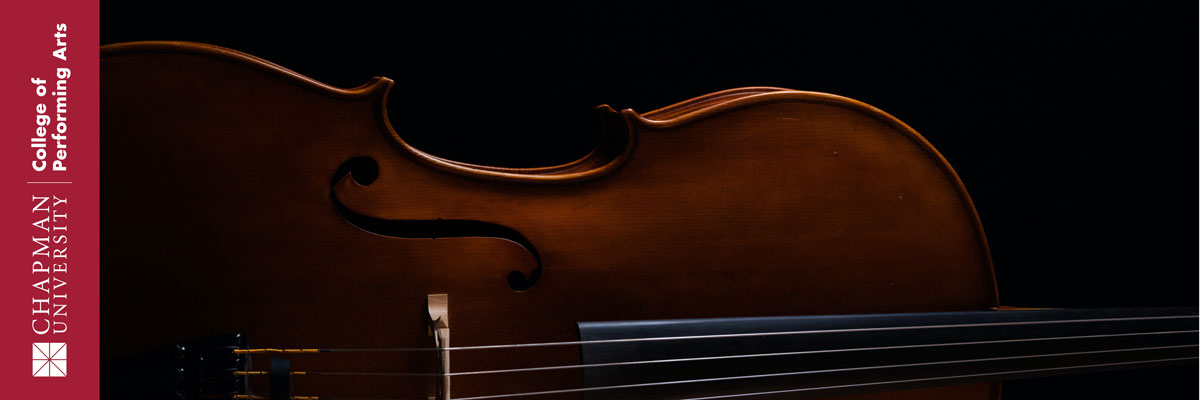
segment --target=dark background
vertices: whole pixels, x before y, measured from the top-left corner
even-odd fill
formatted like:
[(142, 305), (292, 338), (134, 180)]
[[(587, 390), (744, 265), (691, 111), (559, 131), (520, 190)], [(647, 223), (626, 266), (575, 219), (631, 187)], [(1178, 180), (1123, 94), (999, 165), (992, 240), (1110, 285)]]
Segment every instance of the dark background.
[[(110, 1), (101, 3), (101, 41), (180, 40), (210, 43), (248, 52), (335, 86), (354, 87), (377, 75), (397, 80), (389, 112), (402, 137), (416, 146), (437, 155), (469, 162), (513, 166), (560, 164), (585, 154), (591, 145), (591, 107), (603, 103), (644, 112), (713, 91), (743, 86), (774, 86), (839, 94), (872, 104), (907, 122), (938, 148), (958, 172), (975, 201), (991, 245), (1003, 305), (1069, 307), (1197, 305), (1197, 268), (1191, 221), (1197, 190), (1192, 188), (1198, 131), (1194, 85), (1198, 70), (1196, 8), (1132, 3), (1013, 4), (976, 2), (919, 6), (813, 3), (785, 7), (695, 3), (532, 6), (447, 4), (378, 6), (333, 2), (309, 6), (194, 3), (141, 4)], [(1005, 386), (1006, 398), (1101, 397), (1197, 397), (1195, 366), (1014, 382)]]

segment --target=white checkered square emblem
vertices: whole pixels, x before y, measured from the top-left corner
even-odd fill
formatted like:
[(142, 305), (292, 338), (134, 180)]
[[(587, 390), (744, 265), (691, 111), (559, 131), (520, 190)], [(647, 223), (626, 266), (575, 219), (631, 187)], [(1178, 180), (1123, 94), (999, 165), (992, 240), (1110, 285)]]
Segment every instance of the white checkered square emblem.
[(33, 357), (32, 368), (34, 377), (65, 377), (67, 373), (67, 354), (66, 343), (61, 343), (50, 342), (46, 343), (33, 343), (33, 349), (32, 353)]

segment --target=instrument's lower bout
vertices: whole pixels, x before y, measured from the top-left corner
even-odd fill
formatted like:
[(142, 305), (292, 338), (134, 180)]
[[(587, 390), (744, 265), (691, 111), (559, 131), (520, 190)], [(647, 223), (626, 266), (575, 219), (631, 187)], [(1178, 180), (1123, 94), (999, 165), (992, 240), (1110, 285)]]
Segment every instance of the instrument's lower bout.
[[(449, 293), (455, 346), (579, 340), (575, 324), (582, 321), (981, 310), (997, 306), (987, 243), (968, 195), (951, 168), (916, 132), (891, 116), (857, 101), (826, 94), (775, 89), (731, 91), (641, 115), (628, 110), (607, 116), (608, 146), (579, 163), (545, 169), (506, 169), (448, 162), (409, 147), (401, 139), (418, 116), (383, 115), (389, 81), (381, 78), (354, 90), (333, 89), (245, 54), (210, 46), (180, 43), (147, 43), (106, 46), (101, 56), (102, 211), (102, 356), (108, 361), (194, 338), (238, 331), (255, 347), (332, 348), (431, 347), (424, 306), (427, 294)], [(295, 379), (295, 394), (330, 397), (424, 397), (435, 392), (436, 379), (327, 375)], [(320, 353), (289, 356), (294, 371), (436, 372), (436, 357), (401, 354)], [(397, 238), (350, 223), (344, 211), (375, 221), (472, 221), (502, 237)], [(493, 380), (454, 377), (455, 397), (579, 387), (579, 371), (548, 371), (542, 374)], [(463, 371), (579, 364), (580, 350), (559, 348), (524, 354), (455, 355), (452, 368)], [(987, 384), (909, 392), (911, 396), (982, 397), (994, 392)], [(360, 180), (336, 176), (348, 160), (372, 159), (378, 176)], [(532, 113), (523, 125), (546, 130)], [(514, 291), (514, 270), (529, 284)]]

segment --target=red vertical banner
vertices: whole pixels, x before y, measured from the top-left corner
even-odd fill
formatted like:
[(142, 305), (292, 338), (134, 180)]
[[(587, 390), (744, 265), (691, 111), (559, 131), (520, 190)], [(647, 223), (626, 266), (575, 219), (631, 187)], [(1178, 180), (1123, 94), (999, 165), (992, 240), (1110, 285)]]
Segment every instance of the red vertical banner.
[(99, 46), (98, 1), (39, 2), (22, 0), (5, 2), (0, 17), (4, 43), (4, 63), (0, 63), (2, 140), (0, 144), (0, 172), (3, 188), (0, 192), (0, 222), (3, 226), (0, 278), (0, 372), (4, 386), (4, 399), (94, 399), (99, 397), (99, 79), (98, 52)]

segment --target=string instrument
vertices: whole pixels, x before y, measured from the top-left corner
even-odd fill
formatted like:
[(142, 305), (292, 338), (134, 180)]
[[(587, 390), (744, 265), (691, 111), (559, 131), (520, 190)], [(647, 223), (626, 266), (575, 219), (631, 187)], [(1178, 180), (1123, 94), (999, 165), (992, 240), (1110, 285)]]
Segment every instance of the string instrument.
[(948, 162), (909, 126), (872, 106), (836, 95), (765, 87), (725, 90), (648, 112), (596, 107), (597, 147), (575, 162), (544, 168), (509, 168), (465, 163), (425, 153), (404, 142), (405, 123), (423, 116), (387, 114), (388, 97), (406, 95), (385, 77), (349, 90), (331, 87), (253, 56), (209, 45), (178, 42), (138, 42), (102, 47), (102, 329), (104, 398), (219, 399), (774, 399), (851, 394), (867, 398), (997, 398), (1002, 379), (1197, 362), (1197, 308), (1107, 309), (1007, 309), (999, 306), (987, 241), (970, 197)]

